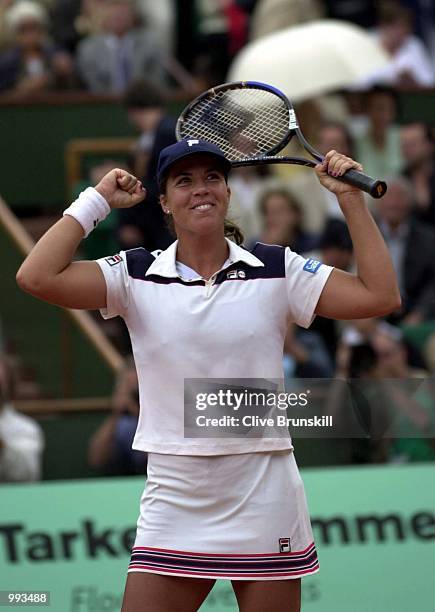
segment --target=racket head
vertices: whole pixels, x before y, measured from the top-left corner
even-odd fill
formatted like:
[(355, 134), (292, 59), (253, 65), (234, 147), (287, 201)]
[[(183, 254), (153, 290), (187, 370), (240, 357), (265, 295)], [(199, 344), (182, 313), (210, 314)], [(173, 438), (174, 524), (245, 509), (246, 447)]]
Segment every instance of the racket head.
[(285, 94), (273, 86), (253, 81), (240, 81), (223, 84), (209, 89), (187, 105), (178, 118), (176, 129), (177, 140), (193, 138), (206, 140), (217, 145), (231, 162), (272, 156), (284, 148), (298, 130), (297, 120), (292, 104)]

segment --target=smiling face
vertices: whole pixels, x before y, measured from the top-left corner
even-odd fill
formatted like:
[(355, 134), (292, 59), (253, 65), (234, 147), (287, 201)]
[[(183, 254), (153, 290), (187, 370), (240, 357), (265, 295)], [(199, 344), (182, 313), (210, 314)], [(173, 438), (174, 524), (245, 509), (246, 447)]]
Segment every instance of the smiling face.
[(198, 154), (189, 156), (173, 164), (167, 177), (165, 193), (160, 196), (160, 202), (165, 213), (169, 210), (173, 219), (176, 233), (179, 239), (186, 235), (205, 236), (216, 233), (224, 235), (224, 222), (228, 208), (230, 192), (222, 165), (215, 156), (207, 154)]

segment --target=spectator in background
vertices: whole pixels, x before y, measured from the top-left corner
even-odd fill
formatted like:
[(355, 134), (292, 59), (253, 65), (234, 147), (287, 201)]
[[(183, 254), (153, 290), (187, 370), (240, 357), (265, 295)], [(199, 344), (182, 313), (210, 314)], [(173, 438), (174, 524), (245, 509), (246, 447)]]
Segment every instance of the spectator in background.
[(413, 13), (410, 8), (403, 6), (401, 2), (395, 1), (385, 1), (380, 6), (378, 26), (374, 33), (375, 40), (379, 42), (390, 57), (390, 62), (383, 68), (378, 69), (362, 80), (356, 85), (360, 89), (368, 89), (377, 84), (387, 84), (393, 87), (432, 87), (435, 82), (434, 69), (428, 52), (423, 43), (413, 33), (414, 26), (413, 21)]
[(97, 93), (106, 93), (123, 94), (132, 82), (144, 78), (163, 86), (168, 81), (165, 69), (166, 58), (153, 31), (146, 27), (138, 26), (138, 18), (132, 0), (109, 0), (104, 4), (101, 26), (101, 32), (90, 35), (81, 41), (77, 48), (77, 63), (79, 74), (84, 84), (89, 91)]
[[(324, 155), (330, 150), (334, 149), (347, 156), (353, 158), (354, 154), (354, 143), (349, 129), (344, 123), (337, 121), (328, 121), (323, 123), (319, 132), (317, 146), (319, 151)], [(327, 213), (328, 217), (336, 217), (342, 220), (343, 216), (336, 197), (322, 187), (322, 197), (327, 203)]]
[(41, 480), (42, 471), (42, 454), (44, 447), (44, 436), (41, 428), (33, 419), (18, 412), (11, 403), (14, 391), (13, 379), (10, 367), (5, 357), (0, 357), (0, 482), (24, 482)]
[(433, 0), (402, 0), (406, 6), (409, 6), (413, 12), (414, 20), (414, 30), (418, 37), (423, 40), (425, 45), (429, 52), (432, 62), (432, 64), (435, 68), (435, 5)]
[(300, 204), (290, 192), (282, 187), (276, 187), (266, 190), (262, 195), (259, 202), (259, 208), (262, 220), (263, 229), (257, 241), (267, 244), (273, 244), (288, 247), (299, 253), (303, 253), (312, 249), (316, 242), (316, 237), (305, 232), (303, 228), (304, 224), (303, 211)]
[(107, 417), (91, 439), (89, 446), (88, 460), (91, 467), (101, 470), (105, 475), (126, 475), (145, 474), (147, 462), (145, 453), (132, 449), (133, 438), (137, 427), (139, 411), (139, 393), (137, 376), (133, 359), (129, 357), (119, 375), (112, 399), (112, 413)]
[(377, 221), (390, 252), (397, 277), (402, 299), (402, 308), (391, 315), (391, 320), (395, 322), (402, 321), (406, 324), (413, 325), (435, 317), (435, 259), (433, 255), (435, 240), (435, 232), (431, 229), (415, 220), (412, 215), (412, 201), (413, 195), (411, 185), (404, 177), (393, 177), (387, 181), (389, 187), (383, 198), (376, 200), (377, 210)]
[[(334, 376), (336, 351), (339, 336), (336, 321), (319, 316), (317, 316), (312, 323), (309, 330), (289, 326), (284, 344), (284, 369), (286, 376), (297, 376), (303, 378), (326, 378)], [(346, 271), (350, 271), (353, 260), (353, 247), (350, 235), (345, 222), (338, 219), (329, 219), (318, 241), (318, 249), (305, 255), (322, 263)]]
[(409, 362), (407, 348), (400, 334), (390, 333), (389, 328), (385, 326), (378, 326), (372, 335), (370, 340), (378, 359), (378, 367), (379, 375), (383, 378), (396, 378), (400, 379), (415, 378), (426, 378), (429, 374), (426, 369), (412, 367)]
[(423, 123), (413, 123), (402, 126), (400, 131), (401, 149), (405, 164), (404, 172), (405, 176), (409, 179), (412, 185), (414, 208), (414, 214), (417, 219), (421, 221), (435, 226), (435, 167), (434, 146), (432, 134), (430, 128)]
[(366, 29), (374, 26), (376, 21), (376, 8), (377, 0), (359, 0), (355, 2), (351, 2), (348, 0), (323, 0), (327, 8), (327, 16), (332, 19), (339, 19), (352, 22)]
[(243, 5), (245, 3), (235, 0), (194, 0), (194, 10), (196, 18), (196, 53), (195, 72), (210, 86), (225, 82), (226, 76), (231, 60), (246, 42), (248, 34), (248, 12)]
[(350, 462), (354, 464), (381, 463), (388, 461), (390, 445), (390, 441), (385, 435), (391, 423), (389, 399), (379, 379), (379, 372), (377, 355), (370, 343), (362, 341), (348, 347), (346, 354), (346, 360), (342, 361), (336, 372), (335, 378), (328, 390), (327, 412), (333, 416), (334, 420), (341, 428), (341, 436), (350, 436), (347, 441)]
[(158, 2), (151, 0), (136, 0), (137, 9), (144, 23), (153, 30), (157, 36), (162, 48), (167, 55), (172, 55), (175, 51), (175, 35), (174, 31), (175, 27), (176, 11), (176, 0), (158, 0)]
[(39, 92), (57, 89), (68, 89), (75, 85), (73, 63), (69, 54), (54, 47), (48, 37), (48, 17), (43, 7), (39, 4), (30, 0), (22, 0), (12, 5), (5, 15), (5, 21), (11, 36), (11, 46), (0, 54), (0, 93), (11, 89), (17, 98)]
[(6, 25), (6, 21), (5, 16), (8, 10), (14, 2), (14, 0), (0, 0), (0, 51), (4, 49), (9, 43), (10, 33)]
[(80, 31), (81, 19), (81, 11), (85, 10), (87, 3), (80, 0), (54, 0), (51, 12), (51, 17), (52, 35), (55, 42), (73, 54), (82, 35)]
[(324, 155), (333, 148), (346, 155), (351, 157), (354, 153), (354, 143), (350, 132), (346, 125), (338, 121), (328, 121), (323, 123), (319, 132), (318, 137), (317, 146), (320, 152)]
[(399, 127), (395, 124), (398, 111), (398, 99), (395, 91), (387, 87), (375, 87), (370, 91), (366, 93), (365, 106), (368, 122), (354, 134), (356, 156), (360, 161), (366, 174), (375, 177), (382, 177), (395, 175), (400, 173), (403, 167), (403, 162), (400, 145), (400, 134)]
[(147, 200), (130, 209), (119, 210), (119, 220), (118, 239), (122, 249), (127, 249), (142, 246), (150, 251), (167, 248), (174, 240), (167, 227), (162, 210), (158, 200), (158, 192), (155, 177), (160, 150), (176, 142), (175, 133), (176, 119), (165, 112), (165, 97), (159, 88), (150, 82), (138, 81), (131, 86), (126, 93), (124, 101), (129, 120), (140, 133), (133, 155), (132, 164), (134, 174), (141, 178), (143, 184), (147, 191)]
[(52, 0), (51, 5), (51, 29), (52, 35), (57, 44), (74, 54), (78, 43), (84, 36), (95, 33), (99, 30), (100, 26), (102, 7), (106, 0)]
[[(289, 186), (294, 193), (304, 193), (304, 216), (307, 230), (318, 234), (323, 231), (325, 220), (332, 217), (343, 220), (343, 215), (339, 206), (336, 196), (321, 186), (316, 179), (315, 173), (310, 170), (305, 170), (289, 180)], [(354, 158), (354, 143), (350, 132), (345, 124), (337, 121), (324, 121), (319, 130), (317, 136), (316, 148), (324, 155), (329, 151), (333, 149), (349, 157)]]
[[(435, 417), (433, 389), (428, 383), (421, 384), (429, 375), (428, 370), (411, 367), (406, 346), (401, 338), (390, 334), (385, 329), (379, 331), (372, 336), (371, 342), (377, 356), (379, 376), (384, 380), (382, 387), (388, 394), (388, 403), (391, 408), (392, 420), (389, 430), (393, 436), (391, 441), (390, 460), (395, 462), (424, 461), (433, 461), (435, 457), (435, 441), (433, 437), (435, 432)], [(397, 379), (398, 384), (393, 384), (390, 379)], [(417, 379), (414, 384), (412, 379)]]
[(265, 187), (265, 182), (270, 174), (270, 168), (266, 165), (259, 165), (234, 168), (229, 177), (229, 184), (231, 191), (231, 199), (229, 213), (230, 217), (235, 221), (242, 231), (245, 238), (245, 243), (249, 243), (258, 237), (261, 231), (261, 226), (262, 222), (260, 213), (258, 209), (258, 202), (260, 195)]
[[(351, 238), (345, 222), (339, 219), (333, 218), (329, 218), (326, 223), (323, 231), (319, 239), (317, 251), (311, 255), (325, 264), (346, 271), (351, 271), (353, 263), (353, 246)], [(332, 365), (335, 367), (336, 353), (339, 335), (337, 324), (335, 320), (318, 316), (313, 322), (310, 328), (311, 333), (316, 333), (322, 340), (324, 346), (328, 354)]]
[(251, 18), (250, 31), (250, 40), (255, 40), (273, 33), (279, 30), (314, 20), (324, 18), (324, 13), (323, 2), (319, 0), (258, 0)]

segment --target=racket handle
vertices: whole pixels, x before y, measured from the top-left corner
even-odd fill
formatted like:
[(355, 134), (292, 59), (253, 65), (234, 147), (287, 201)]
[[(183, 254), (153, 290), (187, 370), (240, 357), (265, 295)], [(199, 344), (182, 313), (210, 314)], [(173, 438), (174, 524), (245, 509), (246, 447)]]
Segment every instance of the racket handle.
[(339, 177), (339, 180), (351, 185), (355, 186), (368, 193), (374, 198), (379, 199), (387, 192), (387, 185), (383, 180), (375, 179), (356, 170), (350, 169), (343, 176)]

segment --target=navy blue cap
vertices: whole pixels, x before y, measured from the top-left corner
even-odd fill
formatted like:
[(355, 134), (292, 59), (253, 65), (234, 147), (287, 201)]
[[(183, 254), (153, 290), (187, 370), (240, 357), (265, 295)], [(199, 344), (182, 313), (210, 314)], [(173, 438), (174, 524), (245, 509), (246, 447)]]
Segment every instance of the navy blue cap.
[(212, 155), (219, 159), (226, 173), (230, 172), (231, 166), (231, 162), (226, 158), (224, 154), (218, 146), (207, 141), (192, 138), (183, 140), (164, 148), (160, 153), (157, 170), (157, 180), (160, 187), (162, 179), (165, 174), (174, 163), (190, 155), (203, 153)]

